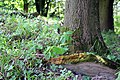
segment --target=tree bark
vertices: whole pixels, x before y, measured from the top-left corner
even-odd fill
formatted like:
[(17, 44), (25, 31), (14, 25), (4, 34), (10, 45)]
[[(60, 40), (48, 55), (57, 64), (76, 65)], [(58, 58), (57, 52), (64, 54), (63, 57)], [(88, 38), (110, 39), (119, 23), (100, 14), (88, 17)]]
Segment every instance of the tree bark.
[(24, 12), (27, 13), (28, 13), (28, 6), (29, 4), (27, 0), (23, 0), (24, 4)]
[[(47, 17), (49, 6), (50, 0), (49, 1), (45, 0), (35, 0), (36, 8), (37, 12), (42, 16), (43, 16)], [(47, 5), (46, 7), (44, 6)]]
[(114, 23), (113, 18), (113, 4), (114, 0), (99, 0), (99, 12), (100, 16), (99, 14), (100, 20), (100, 27), (101, 31), (109, 31), (110, 30), (114, 31), (114, 25), (113, 21)]
[(107, 53), (107, 48), (100, 33), (101, 33), (100, 30), (99, 12), (99, 0), (75, 0), (77, 1), (70, 0), (66, 0), (65, 18), (64, 21), (66, 27), (67, 27), (74, 31), (73, 38), (72, 46), (74, 47), (74, 52), (81, 50), (86, 52), (89, 51), (93, 51), (99, 53)]

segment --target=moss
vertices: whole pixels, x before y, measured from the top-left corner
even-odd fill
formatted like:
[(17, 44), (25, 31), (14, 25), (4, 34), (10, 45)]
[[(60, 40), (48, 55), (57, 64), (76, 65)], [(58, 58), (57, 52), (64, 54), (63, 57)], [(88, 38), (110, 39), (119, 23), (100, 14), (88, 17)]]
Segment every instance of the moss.
[(62, 56), (60, 56), (56, 58), (52, 58), (47, 61), (54, 64), (60, 64), (58, 65), (62, 64), (60, 65), (65, 64), (74, 64), (86, 62), (91, 62), (100, 63), (100, 64), (108, 66), (108, 67), (116, 69), (116, 68), (120, 66), (120, 64), (118, 64), (112, 61), (105, 58), (103, 58), (100, 56), (92, 54), (80, 53), (76, 54), (75, 52), (74, 54)]

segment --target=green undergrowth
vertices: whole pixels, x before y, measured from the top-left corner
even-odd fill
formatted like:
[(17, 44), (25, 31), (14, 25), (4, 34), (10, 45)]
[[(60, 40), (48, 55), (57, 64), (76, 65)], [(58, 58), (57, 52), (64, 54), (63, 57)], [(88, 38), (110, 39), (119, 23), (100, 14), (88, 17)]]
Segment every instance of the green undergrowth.
[[(120, 63), (120, 28), (118, 28), (118, 26), (117, 27), (115, 27), (116, 30), (115, 30), (115, 32), (112, 31), (110, 31), (106, 33), (106, 32), (103, 33), (103, 38), (104, 38), (104, 40), (108, 48), (109, 48), (110, 54), (107, 55), (107, 58), (115, 62)], [(119, 76), (116, 78), (116, 80), (120, 80), (120, 70), (118, 69), (119, 71), (115, 74)], [(115, 33), (115, 32), (117, 32)], [(119, 68), (120, 68), (120, 67)]]
[[(14, 15), (10, 16), (10, 12), (8, 11), (1, 11), (1, 8), (0, 11), (0, 79), (9, 80), (56, 80), (64, 80), (68, 79), (77, 80), (78, 76), (79, 75), (75, 75), (70, 71), (66, 69), (65, 69), (61, 66), (59, 66), (51, 64), (45, 64), (45, 62), (43, 62), (43, 58), (48, 59), (52, 57), (56, 57), (65, 53), (69, 50), (68, 45), (72, 40), (71, 35), (72, 35), (72, 31), (67, 31), (63, 29), (64, 28), (59, 25), (59, 19), (55, 19), (42, 17), (40, 16), (36, 18), (31, 19), (23, 17), (18, 15)], [(103, 37), (106, 44), (110, 50), (111, 54), (110, 53), (107, 57), (112, 60), (115, 61), (120, 61), (120, 38), (118, 34), (119, 32), (118, 30), (116, 35), (114, 32), (103, 33)], [(83, 80), (90, 80), (90, 78), (84, 75)]]
[(109, 32), (105, 32), (102, 34), (105, 42), (110, 52), (110, 54), (108, 54), (107, 58), (114, 61), (118, 61), (119, 63), (120, 59), (120, 38), (119, 34), (114, 33), (116, 32), (110, 31)]
[[(59, 66), (53, 65), (49, 65), (50, 67), (47, 66), (42, 60), (43, 60), (41, 55), (42, 55), (47, 59), (49, 59), (51, 57), (56, 57), (65, 53), (68, 51), (68, 46), (69, 42), (73, 39), (71, 37), (72, 31), (61, 32), (58, 32), (58, 28), (60, 28), (60, 26), (56, 20), (53, 23), (52, 19), (48, 19), (43, 17), (41, 17), (30, 19), (28, 17), (28, 19), (18, 15), (14, 15), (10, 16), (8, 12), (8, 15), (7, 12), (1, 12), (0, 15), (0, 79), (9, 80), (52, 80), (64, 80), (71, 76), (72, 78), (73, 76), (72, 72), (65, 69)], [(57, 74), (56, 69), (56, 68), (60, 68), (57, 70), (59, 70)]]

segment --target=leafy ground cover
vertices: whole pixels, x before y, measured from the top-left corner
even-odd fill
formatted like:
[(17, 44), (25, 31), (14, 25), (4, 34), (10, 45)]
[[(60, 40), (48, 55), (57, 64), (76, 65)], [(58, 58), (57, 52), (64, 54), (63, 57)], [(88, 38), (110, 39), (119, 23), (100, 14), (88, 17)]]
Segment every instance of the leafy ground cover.
[(73, 74), (69, 71), (65, 69), (60, 66), (52, 65), (50, 64), (46, 66), (47, 65), (42, 62), (41, 56), (43, 56), (43, 53), (46, 59), (48, 59), (51, 57), (53, 57), (64, 54), (68, 49), (68, 41), (72, 40), (71, 39), (70, 35), (73, 33), (70, 31), (65, 32), (61, 33), (57, 33), (59, 32), (57, 31), (60, 26), (58, 23), (59, 22), (54, 21), (54, 23), (55, 24), (47, 24), (49, 23), (53, 23), (50, 19), (51, 22), (49, 22), (45, 19), (41, 17), (37, 18), (29, 19), (27, 19), (21, 16), (17, 15), (10, 16), (10, 14), (6, 12), (2, 12), (0, 15), (0, 58), (0, 70), (1, 68), (0, 75), (0, 79), (8, 80), (19, 80), (23, 79), (34, 80), (49, 80), (47, 79), (54, 80), (59, 80), (68, 78), (69, 76), (73, 76)]
[[(31, 19), (23, 17), (18, 15), (14, 15), (10, 16), (10, 12), (7, 12), (3, 10), (0, 10), (0, 79), (9, 80), (56, 80), (76, 80), (78, 79), (78, 75), (73, 74), (72, 72), (66, 69), (61, 66), (56, 65), (52, 64), (44, 64), (46, 63), (41, 60), (45, 59), (49, 59), (51, 57), (56, 57), (63, 54), (68, 52), (69, 48), (68, 47), (69, 42), (72, 40), (71, 35), (72, 35), (72, 31), (59, 31), (59, 29), (62, 30), (62, 29), (59, 24), (58, 19), (48, 19), (40, 16), (36, 18)], [(119, 35), (112, 32), (107, 32), (109, 33), (103, 33), (103, 36), (105, 41), (111, 52), (107, 57), (112, 60), (119, 62), (120, 60), (120, 39)], [(84, 76), (80, 77), (84, 80), (90, 80), (90, 77)]]

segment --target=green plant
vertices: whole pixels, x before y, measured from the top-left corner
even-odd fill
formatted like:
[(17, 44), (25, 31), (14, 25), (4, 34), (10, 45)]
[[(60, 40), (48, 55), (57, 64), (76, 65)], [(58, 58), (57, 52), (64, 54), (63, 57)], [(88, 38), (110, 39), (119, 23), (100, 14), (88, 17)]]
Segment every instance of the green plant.
[(118, 76), (116, 79), (116, 80), (120, 80), (120, 72), (117, 72), (116, 76), (117, 74)]
[(69, 72), (66, 68), (60, 71), (61, 73), (61, 75), (54, 79), (57, 80), (65, 80), (69, 77), (73, 77), (73, 74), (70, 70)]
[(72, 32), (70, 31), (66, 31), (68, 32), (64, 32), (61, 36), (58, 36), (58, 39), (57, 37), (55, 42), (52, 46), (48, 46), (44, 53), (45, 53), (45, 54), (47, 58), (59, 56), (58, 55), (64, 54), (68, 49), (68, 46), (72, 40), (71, 36), (72, 34)]
[[(72, 39), (71, 37), (72, 33), (71, 31), (65, 31), (59, 34), (57, 32), (58, 28), (60, 28), (60, 24), (59, 26), (57, 19), (54, 24), (47, 24), (44, 20), (44, 18), (38, 19), (39, 18), (27, 19), (18, 15), (16, 17), (15, 15), (11, 16), (4, 14), (4, 16), (0, 17), (0, 19), (4, 21), (4, 23), (0, 29), (1, 30), (0, 37), (0, 69), (0, 79), (13, 80), (19, 80), (23, 79), (34, 80), (38, 80), (36, 79), (43, 80), (50, 79), (50, 78), (55, 80), (56, 75), (54, 74), (55, 72), (59, 67), (55, 66), (56, 65), (51, 65), (51, 68), (45, 67), (43, 63), (41, 57), (40, 59), (36, 57), (36, 54), (39, 54), (37, 51), (38, 50), (42, 51), (39, 53), (41, 54), (45, 54), (43, 55), (47, 58), (55, 57), (59, 55), (61, 55), (67, 52), (68, 48), (68, 45), (71, 43)], [(62, 73), (62, 74), (57, 77), (61, 76), (61, 78), (65, 79), (69, 76), (71, 76), (71, 73), (66, 71), (65, 69), (65, 74), (63, 70)], [(45, 72), (44, 73), (44, 68), (47, 71)], [(46, 20), (49, 21), (49, 19)], [(53, 20), (52, 22), (54, 22)], [(3, 17), (5, 18), (2, 18)]]
[(118, 34), (120, 34), (120, 16), (119, 15), (115, 15), (117, 16), (114, 16), (114, 20), (115, 32)]
[(107, 32), (102, 33), (104, 40), (110, 52), (110, 54), (108, 54), (107, 58), (108, 58), (115, 61), (118, 59), (120, 59), (119, 57), (120, 51), (119, 52), (120, 47), (119, 43), (119, 39), (118, 35), (111, 31)]

